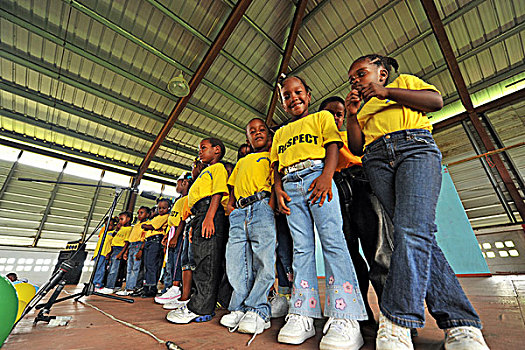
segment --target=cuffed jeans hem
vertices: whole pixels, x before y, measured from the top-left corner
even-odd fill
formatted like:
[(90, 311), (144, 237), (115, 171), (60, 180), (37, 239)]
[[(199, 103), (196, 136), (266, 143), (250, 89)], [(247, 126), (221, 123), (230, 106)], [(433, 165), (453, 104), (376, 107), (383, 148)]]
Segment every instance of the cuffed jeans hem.
[(451, 319), (446, 321), (440, 322), (438, 323), (438, 327), (441, 329), (446, 329), (455, 327), (466, 326), (471, 326), (480, 329), (482, 329), (482, 323), (479, 321), (468, 319)]
[(240, 311), (244, 313), (249, 310), (246, 307), (241, 305), (242, 306), (235, 307), (231, 308), (233, 307), (228, 307), (229, 312)]
[(195, 271), (196, 267), (194, 266), (193, 266), (186, 265), (182, 266), (182, 271), (186, 271), (188, 270)]
[(352, 314), (340, 312), (337, 312), (333, 310), (325, 310), (324, 315), (326, 317), (330, 317), (342, 319), (347, 319), (352, 320), (363, 321), (368, 320), (368, 316), (366, 313), (357, 315), (356, 314)]
[(381, 306), (380, 305), (380, 309), (381, 313), (391, 321), (396, 324), (404, 327), (411, 328), (423, 328), (425, 324), (425, 321), (411, 320), (392, 315)]
[(322, 319), (323, 317), (323, 315), (319, 312), (316, 313), (308, 312), (308, 310), (300, 309), (301, 308), (290, 307), (288, 313), (289, 314), (296, 314), (309, 317), (318, 319)]
[(267, 308), (268, 312), (264, 312), (260, 310), (262, 309), (248, 308), (250, 307), (246, 308), (246, 311), (250, 311), (254, 312), (260, 316), (264, 321), (264, 322), (268, 322), (270, 319), (270, 310), (269, 306), (265, 307)]

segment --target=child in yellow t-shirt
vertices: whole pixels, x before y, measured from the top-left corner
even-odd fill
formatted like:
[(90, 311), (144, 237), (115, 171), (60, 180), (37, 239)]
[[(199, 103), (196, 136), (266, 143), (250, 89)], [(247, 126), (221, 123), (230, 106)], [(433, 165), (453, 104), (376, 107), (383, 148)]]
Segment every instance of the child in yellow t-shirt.
[(222, 277), (220, 272), (222, 262), (224, 258), (225, 216), (224, 208), (221, 204), (222, 197), (227, 194), (227, 172), (221, 161), (225, 153), (224, 144), (220, 140), (213, 138), (208, 138), (201, 141), (199, 147), (199, 159), (208, 167), (203, 170), (195, 181), (188, 193), (188, 204), (195, 217), (192, 221), (192, 239), (191, 248), (195, 262), (196, 268), (193, 274), (193, 280), (195, 287), (195, 291), (187, 304), (169, 313), (167, 318), (170, 322), (182, 323), (210, 321), (216, 305), (219, 285)]
[(153, 218), (150, 222), (141, 224), (141, 228), (146, 231), (145, 237), (144, 254), (145, 278), (145, 283), (142, 297), (146, 298), (151, 297), (155, 297), (157, 293), (157, 282), (159, 281), (163, 254), (162, 240), (166, 232), (167, 222), (171, 203), (168, 199), (164, 198), (159, 200), (157, 207), (158, 215)]
[[(109, 222), (108, 231), (106, 235), (102, 249), (100, 250), (100, 247), (104, 233), (105, 229), (105, 225), (101, 228), (98, 236), (99, 238), (94, 253), (93, 258), (96, 262), (96, 269), (93, 281), (94, 287), (98, 293), (104, 286), (104, 276), (107, 268), (107, 264), (106, 255), (110, 252), (111, 248), (112, 235), (113, 235), (115, 226), (117, 221), (116, 218), (111, 218)], [(100, 258), (96, 259), (100, 251)], [(104, 219), (104, 222), (107, 222), (107, 219)]]
[(321, 348), (338, 346), (344, 348), (359, 347), (364, 343), (357, 321), (367, 319), (366, 313), (358, 283), (344, 237), (338, 193), (332, 178), (337, 165), (339, 149), (343, 144), (332, 115), (327, 111), (309, 114), (308, 107), (311, 98), (310, 89), (303, 79), (296, 77), (286, 77), (280, 81), (280, 90), (283, 109), (292, 116), (291, 121), (276, 132), (271, 149), (271, 161), (274, 169), (276, 199), (280, 211), (286, 214), (294, 246), (293, 262), (294, 284), (286, 323), (279, 333), (277, 341), (292, 344), (300, 344), (316, 334), (312, 319), (322, 317), (318, 288), (316, 267), (314, 225), (317, 229), (318, 234), (323, 250), (326, 280), (326, 298), (324, 316), (329, 317), (324, 329), (326, 333), (321, 340)]
[(182, 271), (181, 262), (182, 240), (183, 236), (179, 228), (182, 224), (182, 213), (185, 199), (192, 182), (191, 173), (186, 172), (177, 179), (176, 191), (182, 195), (175, 203), (168, 218), (167, 233), (164, 239), (163, 243), (166, 247), (166, 255), (165, 259), (166, 263), (164, 273), (164, 284), (166, 291), (161, 295), (155, 298), (155, 302), (163, 305), (179, 298), (181, 294)]
[(437, 227), (435, 223), (436, 207), (441, 187), (442, 171), (442, 156), (431, 134), (432, 127), (425, 113), (442, 109), (443, 99), (437, 88), (412, 75), (402, 74), (392, 80), (393, 70), (397, 72), (399, 65), (395, 59), (375, 54), (359, 57), (352, 63), (348, 75), (352, 88), (346, 99), (347, 126), (350, 149), (356, 154), (361, 154), (364, 149), (363, 165), (373, 190), (393, 222), (395, 241), (388, 278), (385, 284), (380, 305), (379, 330), (376, 340), (376, 349), (405, 349), (412, 348), (410, 328), (425, 327), (425, 302), (440, 327), (445, 330), (445, 348), (478, 349), (488, 349), (481, 333), (482, 322), (468, 299), (436, 241), (435, 234)]
[(230, 313), (221, 318), (220, 323), (224, 326), (231, 328), (236, 328), (243, 333), (259, 334), (270, 327), (271, 310), (268, 301), (268, 293), (275, 280), (275, 251), (276, 237), (274, 213), (269, 203), (271, 191), (271, 174), (269, 144), (270, 137), (268, 127), (262, 119), (256, 118), (250, 121), (246, 127), (246, 136), (254, 151), (239, 160), (228, 181), (230, 192), (228, 207), (230, 225), (228, 242), (226, 248), (226, 269), (233, 292), (228, 308)]
[(111, 247), (111, 252), (106, 257), (106, 259), (110, 259), (109, 268), (109, 272), (106, 283), (106, 287), (102, 288), (99, 292), (105, 294), (109, 294), (114, 292), (119, 270), (120, 264), (124, 254), (124, 250), (125, 242), (131, 231), (131, 227), (130, 225), (132, 218), (132, 214), (126, 211), (119, 214), (119, 221), (117, 225), (117, 228), (112, 236)]
[(125, 242), (124, 251), (124, 257), (127, 261), (126, 288), (116, 293), (117, 295), (126, 296), (132, 294), (136, 287), (141, 264), (141, 257), (144, 241), (144, 233), (141, 224), (147, 220), (150, 211), (149, 207), (141, 206), (137, 212), (137, 220)]

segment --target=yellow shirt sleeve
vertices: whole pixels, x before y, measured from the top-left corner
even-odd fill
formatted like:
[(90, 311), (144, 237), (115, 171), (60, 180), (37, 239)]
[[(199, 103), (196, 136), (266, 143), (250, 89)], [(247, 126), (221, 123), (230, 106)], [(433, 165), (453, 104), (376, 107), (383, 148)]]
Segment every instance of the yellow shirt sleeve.
[[(413, 129), (423, 129), (432, 131), (432, 126), (425, 113), (420, 111), (415, 110), (391, 100), (380, 100), (374, 97), (366, 103), (358, 114), (358, 121), (365, 138), (365, 147), (375, 140), (389, 133), (402, 130)], [(432, 90), (440, 93), (438, 89), (434, 86), (425, 82), (417, 77), (405, 74), (402, 74), (391, 83), (387, 85), (387, 88), (398, 88), (412, 90)]]
[(191, 211), (189, 207), (188, 200), (188, 196), (185, 196), (184, 198), (182, 210), (181, 216), (181, 220), (185, 220), (191, 215)]
[(167, 225), (168, 215), (169, 214), (166, 214), (162, 215), (158, 215), (151, 220), (151, 224), (155, 229), (155, 231), (165, 231)]
[(181, 216), (184, 203), (186, 196), (179, 198), (175, 203), (169, 215), (168, 220), (167, 230), (168, 232), (171, 227), (175, 227), (179, 225), (181, 220)]

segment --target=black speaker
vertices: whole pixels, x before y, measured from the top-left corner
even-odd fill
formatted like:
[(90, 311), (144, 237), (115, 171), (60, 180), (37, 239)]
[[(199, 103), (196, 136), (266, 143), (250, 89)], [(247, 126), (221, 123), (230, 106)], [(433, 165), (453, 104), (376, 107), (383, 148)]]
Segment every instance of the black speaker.
[[(65, 274), (64, 277), (66, 284), (78, 284), (80, 280), (85, 260), (87, 256), (87, 252), (84, 250), (80, 250), (74, 257), (75, 268)], [(62, 262), (71, 258), (76, 252), (75, 250), (64, 250), (59, 253), (57, 264), (55, 266), (53, 273), (58, 269)]]

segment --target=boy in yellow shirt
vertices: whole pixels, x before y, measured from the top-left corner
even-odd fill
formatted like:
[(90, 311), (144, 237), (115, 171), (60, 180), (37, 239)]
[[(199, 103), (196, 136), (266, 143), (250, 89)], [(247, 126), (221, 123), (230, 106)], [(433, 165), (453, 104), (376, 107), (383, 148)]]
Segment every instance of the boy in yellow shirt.
[(216, 304), (219, 286), (222, 276), (220, 272), (222, 261), (224, 259), (225, 213), (221, 202), (223, 195), (227, 195), (227, 181), (228, 175), (224, 166), (220, 161), (225, 153), (224, 144), (220, 140), (213, 138), (206, 138), (201, 141), (199, 147), (199, 157), (202, 163), (209, 165), (199, 175), (192, 186), (188, 194), (188, 205), (195, 217), (191, 224), (192, 234), (191, 248), (196, 267), (193, 273), (193, 280), (195, 287), (195, 291), (188, 303), (180, 308), (169, 313), (167, 317), (168, 321), (175, 323), (203, 322), (211, 320)]
[(109, 272), (107, 279), (106, 287), (102, 288), (99, 292), (105, 294), (110, 294), (114, 292), (119, 270), (121, 259), (123, 258), (124, 252), (125, 241), (129, 235), (132, 229), (130, 225), (132, 218), (132, 214), (126, 211), (119, 214), (119, 222), (117, 225), (117, 229), (112, 236), (111, 247), (111, 252), (106, 257), (106, 259), (110, 259)]
[(224, 326), (231, 328), (236, 328), (243, 333), (259, 334), (270, 327), (270, 320), (271, 312), (267, 297), (270, 289), (274, 282), (275, 251), (276, 237), (274, 213), (269, 204), (271, 191), (271, 175), (269, 145), (269, 130), (263, 119), (255, 118), (250, 121), (246, 128), (246, 136), (254, 151), (240, 160), (235, 167), (229, 179), (228, 183), (230, 194), (228, 206), (230, 226), (228, 242), (226, 248), (226, 268), (233, 291), (229, 306), (231, 313), (222, 317), (220, 323)]
[[(95, 274), (93, 281), (96, 291), (99, 292), (104, 286), (104, 276), (107, 268), (107, 264), (106, 255), (110, 252), (111, 248), (112, 235), (116, 224), (116, 219), (112, 218), (109, 223), (108, 230), (102, 249), (100, 252), (100, 258), (98, 259)], [(103, 237), (105, 229), (104, 225), (100, 230), (99, 235), (99, 239), (96, 246), (92, 260), (95, 260), (98, 255), (102, 237)], [(104, 218), (104, 222), (108, 221)]]
[(162, 264), (163, 248), (161, 243), (166, 231), (168, 217), (171, 204), (169, 200), (165, 198), (159, 200), (157, 205), (158, 215), (151, 219), (150, 223), (145, 223), (141, 224), (141, 228), (146, 231), (145, 238), (144, 253), (145, 275), (145, 280), (144, 291), (142, 295), (143, 298), (155, 297), (157, 293), (157, 282), (159, 281)]

